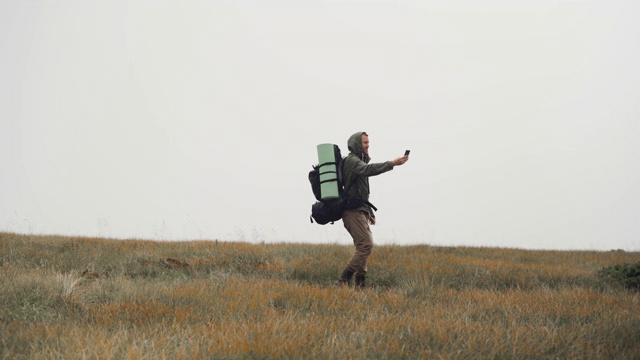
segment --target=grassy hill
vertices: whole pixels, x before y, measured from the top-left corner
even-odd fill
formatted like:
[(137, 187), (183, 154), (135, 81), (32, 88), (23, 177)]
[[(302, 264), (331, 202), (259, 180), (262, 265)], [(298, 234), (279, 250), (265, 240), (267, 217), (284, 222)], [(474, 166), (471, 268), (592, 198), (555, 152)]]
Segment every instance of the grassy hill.
[(256, 244), (209, 241), (173, 242), (23, 235), (0, 232), (0, 358), (64, 359), (83, 358), (117, 359), (272, 358), (364, 359), (389, 358), (549, 358), (640, 359), (640, 295), (598, 275), (604, 267), (640, 262), (640, 252), (550, 251), (530, 251), (513, 249), (419, 246), (377, 246), (370, 258), (368, 288), (362, 291), (332, 286), (352, 252), (352, 246), (297, 244)]

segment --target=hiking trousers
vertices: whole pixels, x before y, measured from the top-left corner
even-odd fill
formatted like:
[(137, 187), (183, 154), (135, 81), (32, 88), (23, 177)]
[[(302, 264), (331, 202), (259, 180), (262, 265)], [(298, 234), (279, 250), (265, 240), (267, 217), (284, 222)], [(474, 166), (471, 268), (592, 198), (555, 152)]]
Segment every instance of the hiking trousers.
[(352, 238), (356, 249), (354, 253), (346, 266), (346, 270), (352, 271), (356, 276), (361, 275), (365, 275), (367, 272), (367, 260), (372, 251), (373, 243), (372, 233), (369, 224), (369, 215), (361, 211), (344, 211), (342, 215), (343, 225), (350, 234)]

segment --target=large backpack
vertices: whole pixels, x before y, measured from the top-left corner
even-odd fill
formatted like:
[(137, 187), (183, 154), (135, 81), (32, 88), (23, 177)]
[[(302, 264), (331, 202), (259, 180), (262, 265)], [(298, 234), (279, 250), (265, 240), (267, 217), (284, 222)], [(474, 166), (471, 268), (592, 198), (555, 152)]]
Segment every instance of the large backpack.
[[(347, 192), (352, 184), (349, 184), (345, 187), (343, 180), (344, 157), (342, 157), (341, 152), (338, 146), (334, 144), (334, 153), (335, 157), (334, 162), (331, 162), (315, 165), (309, 173), (309, 179), (316, 201), (312, 206), (310, 219), (311, 223), (316, 222), (317, 224), (324, 225), (328, 223), (332, 224), (342, 218), (342, 212), (345, 210), (358, 208), (364, 204), (368, 204), (372, 209), (377, 210), (377, 208), (367, 201), (359, 199), (348, 197)], [(322, 181), (320, 181), (320, 173), (327, 170), (322, 169), (326, 165), (335, 165), (337, 175), (335, 179), (324, 181), (337, 181), (339, 197), (331, 200), (322, 200), (320, 188)]]

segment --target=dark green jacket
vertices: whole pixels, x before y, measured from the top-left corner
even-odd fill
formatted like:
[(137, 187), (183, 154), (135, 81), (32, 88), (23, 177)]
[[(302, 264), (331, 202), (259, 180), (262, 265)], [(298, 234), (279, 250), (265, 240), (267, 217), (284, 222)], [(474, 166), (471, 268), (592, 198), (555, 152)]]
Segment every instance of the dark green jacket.
[[(343, 182), (349, 196), (369, 201), (370, 190), (368, 177), (378, 175), (393, 169), (393, 165), (391, 161), (369, 164), (370, 157), (364, 152), (361, 139), (364, 132), (357, 132), (350, 137), (348, 141), (348, 148), (350, 152), (344, 161), (344, 167)], [(365, 211), (372, 215), (372, 210), (366, 205), (354, 210)]]

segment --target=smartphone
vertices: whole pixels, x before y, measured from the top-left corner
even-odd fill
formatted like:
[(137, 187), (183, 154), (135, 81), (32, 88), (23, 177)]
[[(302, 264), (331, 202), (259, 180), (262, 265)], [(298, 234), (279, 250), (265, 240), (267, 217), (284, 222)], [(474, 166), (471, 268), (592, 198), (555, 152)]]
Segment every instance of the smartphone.
[(404, 154), (404, 156), (409, 156), (410, 152), (410, 150), (406, 150)]

